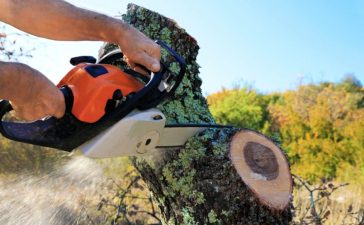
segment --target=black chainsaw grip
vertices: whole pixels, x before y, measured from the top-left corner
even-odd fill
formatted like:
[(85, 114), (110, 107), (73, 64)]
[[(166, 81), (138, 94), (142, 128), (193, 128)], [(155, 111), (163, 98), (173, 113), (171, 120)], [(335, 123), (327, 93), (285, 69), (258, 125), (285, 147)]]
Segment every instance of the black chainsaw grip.
[(8, 121), (4, 121), (4, 116), (13, 109), (9, 101), (5, 100), (0, 101), (0, 132), (3, 136), (12, 140), (33, 144), (50, 147), (56, 146), (63, 150), (70, 150), (74, 149), (67, 146), (70, 144), (64, 144), (57, 140), (63, 137), (70, 133), (70, 130), (75, 130), (74, 126), (79, 126), (82, 122), (77, 120), (71, 113), (72, 109), (73, 102), (73, 98), (71, 90), (67, 87), (62, 87), (60, 90), (63, 94), (65, 98), (66, 108), (64, 116), (62, 118), (58, 119), (54, 117), (49, 117), (45, 119), (31, 122)]
[(9, 101), (7, 100), (1, 100), (0, 103), (0, 120), (2, 120), (3, 116), (7, 113), (11, 111), (13, 109)]
[[(65, 111), (67, 112), (71, 112), (73, 104), (73, 98), (72, 91), (66, 86), (63, 87), (59, 89), (63, 93), (65, 100), (65, 106), (66, 104)], [(1, 124), (6, 113), (7, 113), (13, 110), (13, 108), (11, 104), (8, 100), (1, 100), (0, 103), (0, 132), (2, 133), (3, 130)]]
[(7, 100), (1, 100), (0, 103), (0, 131), (3, 136), (7, 137), (6, 132), (3, 127), (3, 120), (2, 120), (6, 113), (10, 112), (13, 109), (9, 101)]
[[(150, 92), (146, 97), (142, 99), (140, 106), (138, 108), (141, 110), (145, 110), (156, 106), (161, 103), (161, 101), (173, 96), (175, 91), (178, 87), (181, 82), (182, 82), (186, 69), (186, 64), (184, 58), (182, 57), (167, 45), (167, 44), (160, 40), (156, 40), (157, 44), (164, 49), (175, 59), (178, 64), (180, 68), (179, 74), (175, 74), (175, 81), (172, 88), (168, 91), (164, 90), (165, 91), (159, 91), (159, 89), (157, 88)], [(163, 75), (170, 72), (168, 68), (165, 64), (161, 62), (161, 66), (160, 73)], [(164, 78), (162, 75), (161, 80)]]

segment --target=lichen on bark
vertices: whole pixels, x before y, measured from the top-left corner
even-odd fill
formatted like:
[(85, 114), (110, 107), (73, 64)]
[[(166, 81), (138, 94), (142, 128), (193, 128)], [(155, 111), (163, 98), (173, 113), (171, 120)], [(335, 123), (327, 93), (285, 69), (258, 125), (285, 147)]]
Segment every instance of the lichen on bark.
[[(291, 219), (291, 214), (289, 208), (277, 214), (261, 204), (249, 190), (237, 173), (229, 158), (229, 144), (233, 135), (241, 130), (236, 128), (224, 129), (215, 129), (211, 128), (189, 139), (183, 149), (167, 150), (161, 150), (157, 156), (147, 157), (135, 157), (131, 160), (147, 184), (161, 210), (164, 224), (230, 224), (288, 224)], [(185, 77), (172, 98), (157, 106), (165, 115), (169, 124), (182, 123), (214, 123), (214, 120), (208, 109), (207, 102), (201, 92), (201, 80), (199, 76), (199, 66), (196, 61), (199, 48), (195, 39), (173, 21), (157, 13), (130, 3), (127, 12), (123, 17), (123, 19), (154, 40), (161, 39), (185, 59), (187, 66)], [(118, 46), (108, 45), (102, 49), (101, 55)], [(162, 55), (162, 60), (169, 60), (167, 56)]]

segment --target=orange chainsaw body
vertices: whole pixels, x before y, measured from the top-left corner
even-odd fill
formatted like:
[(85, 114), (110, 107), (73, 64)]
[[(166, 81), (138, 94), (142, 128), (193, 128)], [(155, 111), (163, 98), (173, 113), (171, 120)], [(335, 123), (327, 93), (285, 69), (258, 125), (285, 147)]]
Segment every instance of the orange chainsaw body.
[(132, 93), (136, 93), (144, 87), (144, 84), (130, 75), (126, 73), (117, 67), (112, 65), (100, 64), (80, 63), (73, 68), (59, 83), (56, 87), (60, 88), (66, 86), (71, 89), (73, 97), (72, 114), (81, 121), (89, 123), (93, 123), (99, 120), (106, 112), (106, 108), (108, 101), (119, 100)]

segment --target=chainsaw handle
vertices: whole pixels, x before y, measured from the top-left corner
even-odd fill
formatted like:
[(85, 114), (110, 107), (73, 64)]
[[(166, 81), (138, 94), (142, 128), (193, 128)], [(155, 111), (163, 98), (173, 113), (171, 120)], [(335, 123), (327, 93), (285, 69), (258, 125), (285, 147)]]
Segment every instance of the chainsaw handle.
[[(179, 64), (180, 70), (178, 74), (176, 74), (175, 82), (170, 90), (156, 93), (151, 92), (144, 97), (143, 105), (138, 108), (143, 110), (148, 109), (157, 105), (165, 98), (172, 95), (178, 87), (182, 80), (186, 71), (186, 64), (184, 58), (182, 57), (171, 48), (167, 44), (160, 40), (156, 40), (155, 42), (168, 52), (176, 61)], [(123, 54), (119, 49), (115, 49), (102, 57), (96, 62), (99, 64), (113, 64), (114, 62), (123, 58)], [(129, 74), (142, 80), (146, 83), (148, 83), (146, 76), (142, 75), (135, 71), (130, 69), (125, 69), (124, 71)], [(163, 76), (167, 71), (168, 73), (168, 69), (161, 61), (160, 65), (161, 67), (159, 72), (155, 73), (151, 73), (151, 78), (148, 82), (150, 83), (154, 74), (160, 73), (162, 76), (158, 83), (164, 78)]]
[(5, 137), (12, 140), (36, 145), (55, 148), (66, 151), (70, 151), (80, 145), (78, 138), (75, 139), (69, 138), (74, 134), (81, 130), (81, 132), (83, 128), (91, 130), (89, 124), (84, 123), (72, 115), (71, 111), (67, 109), (63, 117), (58, 119), (58, 118), (52, 116), (42, 120), (38, 120), (31, 122), (7, 121), (4, 120), (4, 116), (13, 109), (9, 101), (7, 100), (0, 100), (0, 133)]
[[(72, 92), (67, 86), (65, 86), (59, 89), (62, 93), (64, 97), (65, 101), (65, 113), (67, 112), (71, 112), (73, 103), (73, 99)], [(1, 100), (0, 103), (0, 133), (3, 129), (2, 128), (2, 121), (5, 114), (13, 110), (13, 108), (9, 100)]]
[(6, 113), (10, 112), (12, 109), (13, 111), (13, 109), (9, 101), (7, 100), (1, 100), (0, 103), (0, 121), (2, 121), (2, 119)]
[[(154, 89), (141, 101), (142, 103), (139, 107), (139, 109), (144, 110), (154, 107), (160, 103), (160, 102), (168, 97), (172, 96), (179, 85), (181, 83), (185, 73), (186, 69), (186, 64), (184, 58), (182, 57), (167, 45), (167, 44), (160, 40), (157, 40), (156, 43), (169, 52), (179, 65), (180, 69), (179, 74), (175, 74), (175, 81), (171, 89), (170, 90), (166, 90), (160, 91), (158, 87)], [(170, 72), (168, 68), (161, 62), (160, 64), (161, 68), (159, 72), (155, 73), (162, 76), (159, 81), (159, 83), (165, 78), (164, 75), (169, 72)]]
[[(35, 144), (43, 144), (43, 140), (39, 141), (32, 141), (39, 139), (39, 135), (37, 136), (32, 136), (37, 134), (37, 132), (42, 130), (53, 125), (56, 119), (55, 117), (50, 117), (44, 120), (39, 120), (32, 122), (26, 123), (20, 122), (16, 122), (4, 121), (3, 119), (6, 114), (7, 113), (13, 110), (11, 103), (7, 100), (0, 100), (0, 133), (5, 137), (17, 141), (30, 143)], [(32, 128), (30, 129), (17, 129), (21, 127), (26, 128)]]
[(7, 137), (7, 133), (4, 128), (3, 125), (2, 120), (6, 113), (10, 112), (12, 109), (13, 111), (13, 109), (9, 101), (7, 100), (1, 100), (0, 103), (0, 132), (3, 136)]
[[(44, 119), (37, 120), (32, 122), (6, 121), (3, 120), (5, 115), (9, 112), (13, 110), (11, 103), (7, 100), (0, 100), (0, 133), (5, 137), (17, 141), (33, 144), (44, 146), (52, 147), (54, 139), (50, 141), (48, 141), (46, 136), (53, 131), (49, 131), (58, 124), (66, 122), (73, 124), (80, 122), (73, 116), (71, 112), (73, 103), (72, 91), (66, 86), (59, 89), (64, 94), (66, 109), (63, 117), (59, 119), (55, 117), (51, 116)], [(72, 150), (61, 143), (57, 143), (62, 149), (67, 151)], [(66, 129), (71, 126), (73, 125), (69, 125)]]

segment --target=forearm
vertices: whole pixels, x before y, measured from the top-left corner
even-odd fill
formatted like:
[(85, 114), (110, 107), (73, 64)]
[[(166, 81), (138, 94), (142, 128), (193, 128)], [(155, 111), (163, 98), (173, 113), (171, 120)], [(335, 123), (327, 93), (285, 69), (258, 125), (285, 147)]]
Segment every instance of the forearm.
[(10, 24), (24, 31), (40, 37), (57, 40), (81, 41), (79, 40), (103, 41), (117, 44), (123, 52), (125, 59), (129, 66), (138, 72), (145, 74), (149, 73), (144, 68), (154, 72), (160, 71), (160, 50), (159, 46), (136, 29), (128, 25), (122, 21), (108, 16), (76, 7), (62, 0), (0, 0), (0, 20)]
[(27, 74), (29, 75), (35, 72), (29, 67), (23, 64), (19, 63), (9, 63), (1, 62), (0, 60), (0, 99), (14, 100), (15, 96), (20, 96), (22, 91), (26, 88), (31, 88), (28, 86), (30, 85), (25, 83), (24, 77), (20, 76), (20, 74)]
[(50, 81), (40, 72), (24, 64), (18, 63), (8, 63), (0, 61), (0, 99), (10, 100), (13, 108), (18, 116), (29, 121), (42, 118), (48, 115), (55, 116), (59, 118), (63, 116), (65, 109), (64, 99), (63, 95), (55, 85)]
[(68, 3), (61, 0), (0, 0), (0, 20), (1, 20), (31, 34), (42, 37), (55, 40), (68, 40), (72, 41), (83, 40), (93, 40), (117, 43), (123, 34), (123, 31), (129, 27), (121, 21), (101, 14), (76, 7)]

